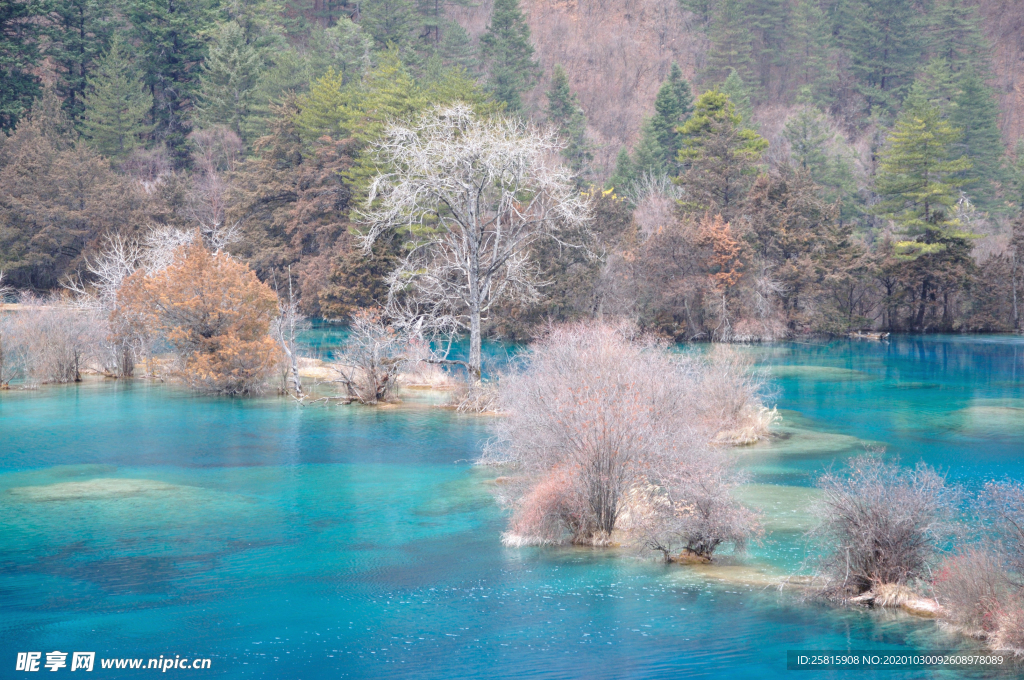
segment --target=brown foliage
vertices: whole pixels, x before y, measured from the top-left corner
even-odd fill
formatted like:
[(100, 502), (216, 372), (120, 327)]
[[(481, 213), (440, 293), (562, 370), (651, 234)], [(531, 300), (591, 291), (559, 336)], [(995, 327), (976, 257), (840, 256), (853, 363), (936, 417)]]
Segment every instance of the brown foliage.
[[(234, 175), (229, 219), (242, 223), (243, 239), (232, 250), (250, 264), (264, 281), (281, 274), (288, 265), (294, 264), (299, 284), (300, 307), (305, 314), (320, 315), (320, 295), (337, 271), (337, 259), (357, 249), (348, 232), (350, 225), (347, 218), (351, 189), (342, 176), (343, 171), (351, 167), (353, 151), (350, 140), (319, 139), (311, 154), (304, 148), (293, 124), (296, 109), (292, 101), (278, 107), (271, 133), (254, 143), (254, 156), (243, 163)], [(322, 311), (327, 315), (338, 318), (346, 317), (349, 311), (330, 307)]]
[(38, 290), (55, 288), (62, 277), (83, 266), (83, 254), (96, 245), (103, 234), (110, 232), (131, 232), (149, 216), (148, 199), (138, 186), (113, 172), (107, 162), (84, 144), (76, 144), (40, 112), (21, 122), (15, 134), (0, 147), (0, 255), (0, 269), (6, 270), (9, 282), (18, 287)]
[(268, 332), (278, 309), (277, 297), (267, 285), (260, 282), (250, 268), (224, 253), (211, 253), (197, 240), (176, 251), (172, 265), (149, 275), (143, 270), (137, 271), (125, 281), (118, 295), (117, 307), (111, 317), (116, 321), (123, 316), (140, 318), (145, 328), (164, 339), (174, 350), (181, 361), (183, 374), (189, 384), (196, 389), (233, 394), (257, 393), (280, 358), (280, 349)]

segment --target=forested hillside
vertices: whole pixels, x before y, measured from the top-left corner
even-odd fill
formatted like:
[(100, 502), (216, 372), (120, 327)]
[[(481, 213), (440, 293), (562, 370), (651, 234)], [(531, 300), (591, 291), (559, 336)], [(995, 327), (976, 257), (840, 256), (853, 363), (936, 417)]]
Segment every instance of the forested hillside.
[(9, 294), (90, 290), (102, 285), (114, 243), (149, 247), (198, 230), (212, 250), (225, 250), (282, 295), (290, 282), (305, 314), (343, 320), (395, 297), (394, 271), (428, 237), (422, 228), (398, 228), (366, 240), (377, 179), (396, 167), (381, 154), (378, 142), (393, 123), (411, 123), (439, 107), (465, 104), (477, 119), (512, 117), (556, 130), (562, 160), (593, 218), (519, 252), (541, 283), (539, 295), (496, 298), (484, 321), (491, 335), (528, 338), (540, 323), (612, 315), (679, 339), (739, 341), (856, 331), (1019, 331), (1024, 275), (1024, 2), (999, 0), (627, 0), (621, 3), (536, 0), (180, 0), (13, 0), (0, 6), (0, 267)]

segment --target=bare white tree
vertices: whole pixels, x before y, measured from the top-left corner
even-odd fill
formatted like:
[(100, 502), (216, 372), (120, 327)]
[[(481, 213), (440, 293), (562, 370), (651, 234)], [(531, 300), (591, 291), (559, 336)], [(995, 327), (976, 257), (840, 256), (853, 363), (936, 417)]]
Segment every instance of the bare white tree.
[(341, 375), (336, 381), (344, 386), (350, 399), (365, 404), (373, 404), (394, 401), (398, 385), (398, 375), (409, 362), (409, 347), (408, 336), (387, 323), (380, 308), (361, 309), (352, 315), (349, 336), (342, 355), (331, 366)]
[(556, 156), (561, 147), (553, 131), (542, 132), (512, 116), (478, 117), (466, 104), (433, 109), (411, 125), (391, 124), (374, 149), (380, 167), (389, 168), (373, 180), (362, 219), (370, 227), (362, 242), (368, 252), (375, 241), (392, 229), (408, 229), (413, 245), (401, 264), (389, 277), (390, 291), (387, 312), (399, 327), (430, 333), (470, 332), (469, 368), (478, 378), (481, 366), (481, 322), (496, 302), (512, 300), (528, 301), (537, 298), (539, 281), (529, 255), (529, 244), (542, 237), (557, 237), (561, 229), (586, 227), (590, 213), (588, 199), (576, 191), (571, 173), (558, 164)]
[(272, 333), (279, 340), (288, 362), (288, 371), (296, 399), (302, 400), (304, 396), (298, 366), (298, 334), (309, 327), (306, 317), (299, 312), (298, 304), (293, 291), (291, 271), (289, 265), (288, 272), (288, 295), (286, 301), (278, 290), (279, 304), (279, 315), (272, 325)]

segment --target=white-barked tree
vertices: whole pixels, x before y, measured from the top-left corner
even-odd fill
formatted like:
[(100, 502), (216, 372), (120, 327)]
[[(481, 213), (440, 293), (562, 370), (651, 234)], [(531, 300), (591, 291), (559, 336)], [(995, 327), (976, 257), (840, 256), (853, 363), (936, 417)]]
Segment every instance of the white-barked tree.
[(499, 115), (487, 117), (477, 116), (469, 106), (462, 104), (431, 109), (412, 124), (391, 124), (374, 149), (381, 171), (372, 182), (362, 219), (369, 227), (362, 242), (368, 253), (376, 240), (395, 230), (407, 230), (410, 246), (399, 267), (389, 276), (388, 314), (398, 327), (429, 334), (470, 333), (469, 371), (479, 378), (481, 367), (481, 322), (495, 305), (502, 302), (529, 302), (538, 298), (539, 274), (530, 257), (530, 245), (539, 238), (559, 238), (559, 232), (584, 228), (590, 219), (589, 198), (576, 191), (571, 172), (558, 162), (560, 143), (554, 131), (543, 131), (517, 118)]

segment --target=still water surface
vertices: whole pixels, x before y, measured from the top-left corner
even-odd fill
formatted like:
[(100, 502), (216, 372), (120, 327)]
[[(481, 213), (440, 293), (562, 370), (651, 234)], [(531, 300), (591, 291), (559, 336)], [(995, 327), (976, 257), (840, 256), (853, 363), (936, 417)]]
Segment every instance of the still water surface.
[[(864, 341), (780, 345), (748, 349), (770, 370), (783, 420), (777, 440), (737, 453), (754, 478), (744, 497), (763, 509), (770, 534), (761, 545), (707, 573), (634, 560), (614, 553), (573, 549), (506, 549), (498, 542), (503, 520), (489, 494), (491, 472), (471, 466), (486, 433), (487, 419), (440, 411), (421, 398), (394, 409), (299, 407), (283, 399), (238, 400), (198, 397), (171, 386), (106, 382), (5, 393), (0, 402), (0, 677), (32, 677), (13, 671), (17, 651), (94, 651), (101, 657), (210, 657), (210, 671), (167, 671), (186, 677), (347, 678), (659, 678), (769, 678), (786, 676), (786, 649), (978, 650), (930, 622), (895, 613), (834, 610), (764, 586), (779, 575), (798, 572), (809, 552), (801, 533), (811, 524), (812, 478), (829, 465), (878, 444), (908, 465), (923, 459), (970, 488), (992, 478), (1024, 477), (1024, 340), (1017, 337), (899, 337), (887, 344)], [(857, 677), (1015, 677), (1011, 673), (857, 672)], [(97, 670), (97, 677), (142, 677), (154, 672)], [(801, 677), (847, 677), (849, 673), (794, 672)], [(329, 353), (329, 336), (318, 340)]]

